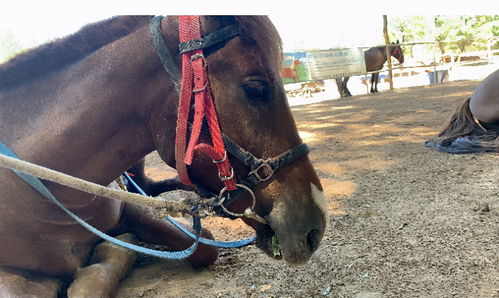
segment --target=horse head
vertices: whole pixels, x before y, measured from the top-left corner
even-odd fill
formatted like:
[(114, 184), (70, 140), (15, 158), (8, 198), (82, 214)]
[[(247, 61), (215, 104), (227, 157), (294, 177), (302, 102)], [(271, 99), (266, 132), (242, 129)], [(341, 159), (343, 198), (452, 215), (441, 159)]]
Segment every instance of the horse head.
[[(247, 156), (252, 155), (255, 162), (262, 162), (257, 170), (248, 166), (248, 162), (240, 159), (231, 149), (226, 156), (233, 168), (233, 178), (238, 184), (252, 176), (258, 177), (258, 183), (248, 191), (239, 187), (240, 196), (224, 208), (231, 214), (242, 214), (251, 209), (255, 216), (243, 216), (243, 220), (255, 230), (257, 235), (257, 246), (269, 255), (278, 259), (283, 258), (290, 264), (300, 264), (306, 262), (317, 248), (325, 232), (327, 217), (327, 207), (321, 184), (304, 149), (288, 104), (282, 80), (279, 74), (282, 59), (281, 40), (275, 28), (267, 17), (253, 16), (229, 17), (200, 17), (202, 37), (235, 24), (239, 30), (237, 35), (204, 50), (204, 56), (209, 84), (221, 130), (225, 138)], [(213, 159), (197, 151), (187, 168), (189, 180), (217, 195), (224, 186), (221, 180)], [(153, 133), (157, 150), (166, 163), (173, 164), (172, 148), (165, 145), (172, 130), (161, 129)], [(200, 130), (199, 142), (209, 144), (214, 140), (205, 121)], [(166, 40), (179, 39), (166, 32), (167, 28), (176, 27), (176, 17), (168, 17), (162, 31)], [(269, 168), (266, 161), (284, 153), (285, 157), (276, 161), (282, 166), (277, 169)], [(162, 109), (171, 112), (174, 106), (168, 101)], [(291, 156), (297, 151), (302, 151), (299, 156)], [(195, 113), (191, 111), (191, 121)]]
[(400, 45), (398, 39), (397, 41), (392, 47), (392, 56), (396, 58), (399, 62), (401, 64), (405, 63), (404, 62), (404, 56), (403, 51)]

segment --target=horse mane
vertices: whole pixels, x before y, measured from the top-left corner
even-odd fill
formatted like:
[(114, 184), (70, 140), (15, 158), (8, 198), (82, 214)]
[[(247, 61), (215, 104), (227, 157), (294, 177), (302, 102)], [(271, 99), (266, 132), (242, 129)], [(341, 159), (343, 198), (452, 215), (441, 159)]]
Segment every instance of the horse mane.
[(438, 138), (447, 139), (453, 139), (471, 134), (479, 128), (475, 121), (470, 109), (469, 104), (471, 98), (467, 98), (464, 102), (457, 106), (438, 135)]
[[(143, 26), (147, 25), (151, 16), (118, 16), (106, 20), (86, 25), (76, 33), (60, 38), (18, 55), (0, 66), (0, 88), (14, 87), (41, 76), (67, 66), (88, 56), (103, 47), (115, 41), (132, 33)], [(282, 41), (275, 27), (267, 16), (236, 16), (235, 21), (239, 24), (241, 36), (244, 40), (257, 46), (270, 60), (282, 62)]]
[(486, 130), (479, 125), (474, 118), (469, 107), (470, 97), (458, 106), (448, 120), (444, 127), (436, 138), (425, 142), (425, 145), (441, 152), (456, 154), (472, 153), (495, 152), (499, 152), (498, 132), (494, 130)]
[(99, 22), (88, 24), (81, 28), (78, 32), (42, 45), (38, 47), (20, 54), (5, 63), (0, 65), (0, 88), (17, 86), (48, 73), (62, 68), (86, 57), (103, 47), (135, 31), (139, 28), (147, 24), (150, 16), (117, 16)]

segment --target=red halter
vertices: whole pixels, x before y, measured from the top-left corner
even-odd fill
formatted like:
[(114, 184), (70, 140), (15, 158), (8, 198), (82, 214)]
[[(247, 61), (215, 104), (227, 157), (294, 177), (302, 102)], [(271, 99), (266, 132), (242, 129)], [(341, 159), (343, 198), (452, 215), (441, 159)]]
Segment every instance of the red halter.
[[(182, 182), (186, 184), (192, 185), (187, 170), (187, 165), (191, 165), (193, 159), (194, 153), (198, 150), (210, 157), (217, 166), (220, 178), (229, 191), (237, 189), (235, 184), (234, 173), (227, 156), (216, 112), (208, 78), (206, 61), (202, 49), (187, 52), (182, 54), (182, 68), (181, 91), (178, 113), (176, 132), (176, 168)], [(201, 38), (199, 16), (179, 16), (179, 26), (180, 42), (185, 42)], [(205, 143), (199, 143), (199, 138), (204, 117), (208, 124), (213, 146)], [(188, 121), (193, 93), (194, 95), (194, 108), (195, 106), (194, 119), (189, 142), (187, 147), (187, 137)]]
[(392, 53), (392, 56), (396, 58), (397, 59), (399, 59), (402, 53), (399, 46), (398, 46), (396, 47), (395, 47)]

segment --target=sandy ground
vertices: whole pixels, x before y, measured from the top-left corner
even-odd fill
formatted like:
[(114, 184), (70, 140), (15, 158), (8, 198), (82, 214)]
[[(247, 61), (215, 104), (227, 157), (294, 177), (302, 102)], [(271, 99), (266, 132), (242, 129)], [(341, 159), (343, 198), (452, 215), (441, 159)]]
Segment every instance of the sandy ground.
[[(211, 267), (198, 271), (181, 262), (142, 260), (123, 283), (118, 297), (402, 297), (499, 297), (499, 202), (497, 181), (499, 155), (464, 155), (456, 156), (435, 152), (423, 146), (424, 142), (438, 131), (455, 105), (469, 96), (478, 81), (455, 81), (438, 85), (400, 89), (394, 92), (383, 92), (373, 95), (362, 95), (347, 99), (326, 101), (292, 108), (302, 137), (312, 149), (310, 156), (323, 184), (329, 204), (329, 226), (322, 244), (310, 261), (305, 266), (295, 267), (270, 259), (252, 245), (240, 249), (222, 250), (220, 257)], [(207, 224), (219, 239), (236, 239), (252, 233), (240, 223), (217, 220)], [(155, 178), (174, 174), (171, 170), (161, 167), (157, 155), (149, 155), (148, 160), (148, 173)]]

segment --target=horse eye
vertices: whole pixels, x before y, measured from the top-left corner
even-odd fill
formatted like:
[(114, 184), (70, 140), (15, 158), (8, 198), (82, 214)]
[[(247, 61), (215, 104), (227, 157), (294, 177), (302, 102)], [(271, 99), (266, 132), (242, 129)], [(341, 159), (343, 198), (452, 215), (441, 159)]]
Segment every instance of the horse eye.
[(257, 80), (252, 80), (246, 82), (242, 84), (242, 87), (247, 97), (251, 99), (265, 100), (269, 98), (270, 92), (269, 83), (265, 81)]

